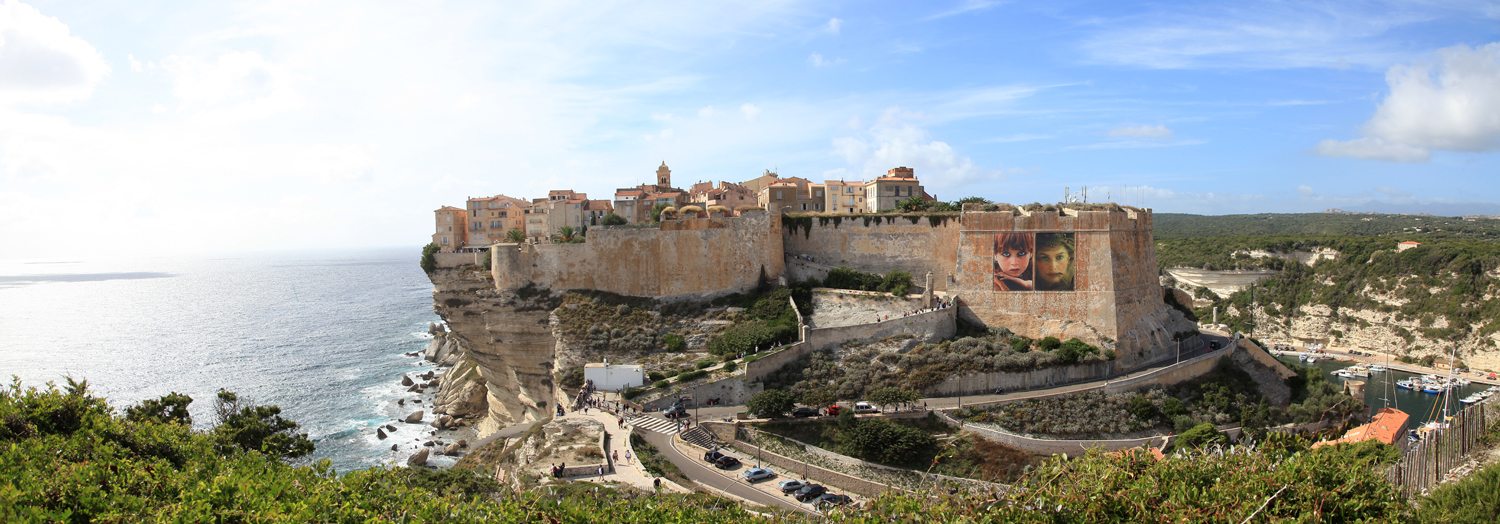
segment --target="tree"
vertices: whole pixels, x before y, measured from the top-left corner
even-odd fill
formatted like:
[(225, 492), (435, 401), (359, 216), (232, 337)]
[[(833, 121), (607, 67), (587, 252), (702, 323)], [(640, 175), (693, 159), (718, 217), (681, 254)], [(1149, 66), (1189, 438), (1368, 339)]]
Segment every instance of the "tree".
[(1128, 408), (1129, 412), (1138, 419), (1149, 424), (1153, 422), (1158, 416), (1158, 411), (1154, 404), (1144, 395), (1138, 394), (1131, 398)]
[(1212, 423), (1202, 423), (1179, 435), (1174, 444), (1181, 447), (1192, 448), (1200, 447), (1215, 443), (1220, 443), (1225, 441), (1225, 436), (1216, 429)]
[(775, 389), (768, 389), (754, 395), (746, 402), (747, 409), (758, 416), (768, 418), (781, 418), (795, 406), (795, 399), (791, 393)]
[(911, 275), (905, 271), (895, 270), (886, 274), (883, 278), (879, 286), (878, 291), (887, 292), (897, 296), (904, 296), (909, 291), (913, 284)]
[(507, 231), (505, 239), (511, 243), (524, 243), (526, 239), (526, 235), (524, 231), (518, 229), (514, 229)]
[(1049, 336), (1042, 339), (1038, 345), (1042, 350), (1049, 351), (1053, 350), (1061, 346), (1062, 342), (1058, 338)]
[(657, 203), (652, 208), (650, 212), (650, 217), (653, 222), (659, 222), (661, 219), (661, 215), (663, 211), (671, 206), (665, 203)]
[(255, 451), (283, 459), (294, 459), (310, 454), (315, 450), (315, 446), (305, 433), (295, 433), (300, 426), (295, 422), (280, 417), (281, 409), (276, 406), (257, 406), (242, 400), (235, 393), (220, 389), (216, 400), (215, 411), (223, 422), (213, 430), (219, 451), (226, 454), (236, 449), (244, 451)]
[(931, 207), (932, 203), (924, 199), (918, 195), (914, 195), (909, 198), (901, 201), (896, 204), (897, 209), (903, 212), (917, 212), (924, 211)]
[(564, 226), (559, 230), (559, 234), (554, 237), (554, 240), (561, 243), (574, 243), (579, 238), (577, 230), (570, 226)]
[(602, 224), (606, 226), (621, 225), (626, 225), (628, 222), (626, 218), (614, 213), (609, 213), (603, 218)]
[(894, 387), (884, 387), (872, 391), (866, 398), (871, 402), (881, 406), (883, 412), (889, 406), (901, 405), (903, 407), (907, 404), (920, 399), (920, 394), (911, 390)]
[(805, 392), (801, 398), (801, 403), (805, 405), (821, 409), (831, 405), (837, 402), (836, 394), (832, 387), (825, 386)]
[(435, 269), (435, 253), (442, 248), (436, 243), (430, 243), (423, 248), (420, 262), (420, 266), (426, 273), (431, 274)]
[(853, 431), (842, 432), (844, 442), (840, 447), (849, 455), (868, 460), (884, 463), (901, 463), (911, 461), (913, 457), (920, 457), (936, 446), (936, 440), (925, 432), (912, 427), (894, 423), (885, 419), (866, 419), (859, 420)]
[(178, 393), (174, 391), (167, 395), (154, 399), (143, 400), (140, 404), (126, 408), (126, 419), (130, 421), (140, 423), (149, 421), (161, 424), (174, 423), (191, 426), (192, 422), (188, 407), (193, 400), (190, 396)]
[(993, 203), (984, 197), (976, 196), (972, 196), (957, 200), (953, 202), (954, 205), (961, 208), (963, 204), (973, 203), (976, 204), (988, 204)]

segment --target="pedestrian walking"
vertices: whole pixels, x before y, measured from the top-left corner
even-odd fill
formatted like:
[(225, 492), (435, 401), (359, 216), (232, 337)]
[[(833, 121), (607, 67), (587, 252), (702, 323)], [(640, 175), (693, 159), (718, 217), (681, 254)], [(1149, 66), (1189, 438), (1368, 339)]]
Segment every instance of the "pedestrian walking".
[(615, 450), (612, 454), (612, 459), (615, 463), (619, 461), (619, 454), (618, 450)]
[(660, 491), (661, 487), (661, 480), (659, 477), (654, 479), (654, 486), (655, 490)]
[(630, 463), (632, 458), (631, 459), (631, 454), (630, 450), (627, 449), (625, 455), (627, 464), (628, 463)]
[(598, 476), (603, 476), (604, 473), (602, 465), (598, 467)]

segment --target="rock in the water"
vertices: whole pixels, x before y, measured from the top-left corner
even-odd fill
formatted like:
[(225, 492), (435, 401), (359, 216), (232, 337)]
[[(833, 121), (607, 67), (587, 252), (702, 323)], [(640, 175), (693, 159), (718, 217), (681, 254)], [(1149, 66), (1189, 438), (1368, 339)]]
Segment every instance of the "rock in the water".
[(415, 382), (408, 376), (404, 374), (401, 383), (402, 386), (407, 387), (412, 386)]
[(461, 447), (458, 443), (453, 443), (446, 446), (443, 451), (443, 454), (449, 456), (454, 456), (458, 455)]
[(451, 416), (443, 415), (437, 419), (440, 421), (440, 428), (447, 428), (452, 426), (454, 420)]
[(415, 384), (413, 384), (406, 390), (409, 392), (419, 392), (421, 387)]
[(425, 449), (422, 449), (408, 458), (407, 462), (408, 466), (424, 466), (426, 463), (429, 455), (429, 451)]
[(398, 399), (398, 405), (404, 405), (405, 401), (405, 399)]
[(456, 443), (459, 447), (463, 448), (467, 448), (468, 444), (466, 439), (461, 439)]
[(388, 436), (385, 432), (383, 428), (377, 428), (377, 437), (382, 440), (388, 438)]
[(388, 424), (384, 426), (387, 431), (394, 432), (398, 429), (395, 426)]
[(427, 441), (423, 443), (423, 446), (427, 447), (431, 447), (435, 445), (433, 441)]
[(398, 446), (397, 444), (393, 444), (390, 449), (392, 450), (390, 451), (396, 451), (398, 450)]
[(424, 387), (436, 387), (439, 385), (439, 381), (436, 379), (432, 379), (427, 382)]
[(421, 375), (421, 378), (425, 380), (430, 380), (434, 378), (435, 374), (433, 371), (427, 371), (427, 372)]
[(424, 411), (419, 410), (408, 415), (404, 420), (404, 422), (412, 424), (420, 423), (425, 415)]

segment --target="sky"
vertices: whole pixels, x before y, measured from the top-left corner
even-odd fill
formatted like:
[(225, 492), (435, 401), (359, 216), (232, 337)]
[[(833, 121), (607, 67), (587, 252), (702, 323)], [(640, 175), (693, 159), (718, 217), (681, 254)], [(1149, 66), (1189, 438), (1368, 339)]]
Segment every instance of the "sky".
[(1492, 0), (1224, 2), (1049, 1), (811, 2), (570, 2), (384, 2), (380, 1), (126, 2), (0, 0), (0, 259), (96, 253), (208, 253), (239, 250), (419, 246), (431, 240), (434, 209), (480, 196), (544, 197), (550, 189), (570, 189), (609, 199), (616, 188), (647, 183), (664, 160), (679, 187), (700, 181), (745, 181), (768, 170), (812, 180), (865, 180), (898, 166), (913, 167), (929, 193), (945, 201), (976, 195), (1009, 203), (1056, 202), (1087, 187), (1087, 198), (1180, 213), (1320, 212), (1329, 209), (1500, 215), (1500, 4)]

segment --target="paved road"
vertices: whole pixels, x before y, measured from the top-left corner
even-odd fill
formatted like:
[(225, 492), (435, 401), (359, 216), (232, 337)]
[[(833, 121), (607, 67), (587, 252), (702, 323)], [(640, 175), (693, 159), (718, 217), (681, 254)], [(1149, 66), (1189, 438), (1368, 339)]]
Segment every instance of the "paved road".
[(680, 452), (672, 445), (671, 436), (651, 431), (643, 431), (639, 434), (648, 442), (655, 446), (661, 454), (683, 471), (685, 475), (694, 481), (747, 500), (767, 506), (790, 509), (817, 514), (809, 508), (787, 497), (778, 497), (723, 476), (715, 471), (698, 457), (689, 457)]

